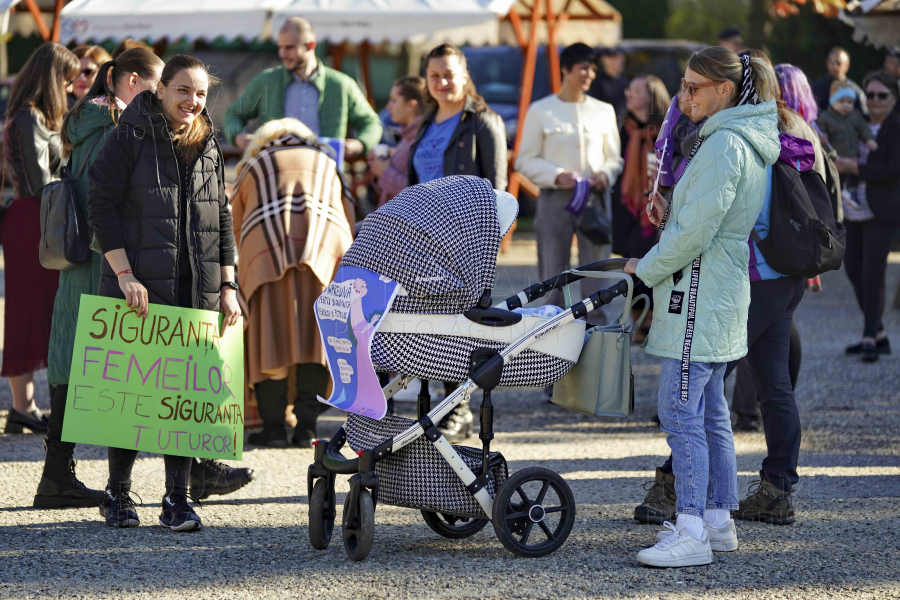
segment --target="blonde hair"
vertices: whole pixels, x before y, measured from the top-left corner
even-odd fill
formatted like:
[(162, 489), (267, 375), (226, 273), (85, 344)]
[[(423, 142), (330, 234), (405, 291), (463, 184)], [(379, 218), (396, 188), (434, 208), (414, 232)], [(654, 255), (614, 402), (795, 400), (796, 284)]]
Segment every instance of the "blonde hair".
[(286, 135), (294, 135), (313, 144), (317, 143), (317, 136), (302, 122), (294, 118), (283, 118), (265, 123), (257, 130), (245, 149), (244, 153), (236, 168), (236, 173), (240, 174), (244, 166), (260, 153), (265, 145)]
[[(743, 70), (743, 64), (738, 55), (726, 48), (718, 46), (712, 46), (693, 53), (686, 66), (696, 73), (713, 81), (728, 81), (733, 84), (732, 101), (739, 97), (741, 90)], [(764, 102), (777, 99), (777, 81), (773, 68), (762, 58), (750, 57), (750, 69), (759, 102)]]

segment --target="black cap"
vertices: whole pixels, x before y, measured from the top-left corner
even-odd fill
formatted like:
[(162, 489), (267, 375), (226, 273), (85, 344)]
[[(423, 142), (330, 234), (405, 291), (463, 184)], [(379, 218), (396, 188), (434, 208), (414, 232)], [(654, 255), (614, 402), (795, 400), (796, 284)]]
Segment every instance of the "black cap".
[(726, 28), (719, 33), (718, 39), (723, 40), (739, 36), (741, 36), (740, 30), (736, 28)]
[(888, 49), (887, 56), (893, 57), (900, 58), (900, 47), (895, 46), (895, 47)]

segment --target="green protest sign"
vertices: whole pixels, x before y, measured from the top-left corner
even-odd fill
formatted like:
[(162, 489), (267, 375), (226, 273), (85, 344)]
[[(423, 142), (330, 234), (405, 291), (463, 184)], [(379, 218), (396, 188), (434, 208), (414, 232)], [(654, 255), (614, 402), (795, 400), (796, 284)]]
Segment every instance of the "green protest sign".
[(80, 304), (62, 437), (63, 441), (140, 450), (171, 455), (238, 460), (242, 458), (244, 376), (242, 323), (222, 329), (222, 313), (150, 304), (148, 316), (143, 320), (121, 300), (82, 294)]

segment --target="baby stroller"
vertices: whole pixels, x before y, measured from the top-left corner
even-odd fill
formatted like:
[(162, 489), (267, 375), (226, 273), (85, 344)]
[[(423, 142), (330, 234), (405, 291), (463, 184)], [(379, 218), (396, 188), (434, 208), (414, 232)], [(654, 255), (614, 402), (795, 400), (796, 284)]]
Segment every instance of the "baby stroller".
[[(554, 289), (563, 289), (585, 276), (570, 271), (531, 286), (496, 306), (490, 304), (500, 240), (517, 216), (518, 205), (511, 195), (493, 190), (486, 180), (457, 176), (411, 187), (368, 217), (340, 265), (359, 266), (397, 281), (403, 287), (372, 341), (371, 356), (377, 371), (403, 374), (382, 389), (388, 400), (415, 377), (423, 380), (417, 402), (418, 420), (388, 415), (379, 420), (352, 414), (332, 439), (315, 442), (314, 463), (308, 468), (309, 534), (312, 547), (322, 550), (329, 545), (337, 512), (334, 483), (336, 475), (350, 475), (350, 489), (343, 506), (342, 531), (345, 549), (351, 560), (363, 560), (373, 546), (375, 503), (419, 509), (429, 527), (441, 536), (458, 540), (475, 534), (491, 522), (501, 543), (517, 556), (538, 557), (552, 553), (565, 542), (575, 521), (575, 501), (569, 486), (555, 471), (540, 467), (525, 468), (509, 475), (504, 455), (490, 449), (493, 432), (492, 390), (499, 386), (547, 386), (562, 378), (577, 362), (585, 340), (586, 314), (622, 295), (631, 300), (632, 282), (626, 274), (611, 276), (621, 280), (552, 317), (524, 315), (511, 310), (538, 299)], [(451, 445), (435, 425), (478, 388), (483, 391), (479, 420), (482, 449)], [(460, 386), (432, 408), (428, 381), (462, 382)], [(576, 272), (622, 270), (625, 260), (609, 260), (587, 265)], [(340, 452), (346, 443), (358, 456), (346, 459)]]

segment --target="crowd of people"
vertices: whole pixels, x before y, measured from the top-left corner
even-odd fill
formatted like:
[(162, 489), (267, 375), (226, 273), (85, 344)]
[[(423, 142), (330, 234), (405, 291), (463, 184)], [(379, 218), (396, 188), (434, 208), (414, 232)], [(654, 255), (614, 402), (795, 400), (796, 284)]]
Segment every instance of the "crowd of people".
[[(247, 396), (254, 398), (263, 426), (246, 443), (263, 447), (311, 446), (330, 381), (313, 307), (352, 242), (357, 224), (352, 198), (329, 141), (337, 141), (346, 157), (365, 157), (376, 182), (379, 208), (409, 186), (453, 175), (474, 175), (505, 191), (509, 166), (505, 125), (474, 88), (463, 53), (448, 42), (433, 48), (424, 59), (424, 77), (407, 76), (394, 81), (387, 108), (400, 131), (393, 150), (381, 148), (382, 124), (355, 81), (316, 58), (316, 33), (307, 21), (292, 17), (277, 34), (280, 66), (260, 72), (228, 109), (223, 136), (243, 152), (233, 187), (225, 183), (223, 155), (205, 104), (215, 79), (199, 59), (181, 54), (164, 62), (139, 42), (122, 43), (111, 55), (98, 46), (43, 45), (31, 56), (13, 83), (5, 122), (5, 171), (16, 196), (1, 222), (7, 301), (2, 376), (9, 378), (13, 400), (5, 431), (46, 433), (46, 460), (33, 505), (39, 508), (98, 506), (108, 526), (133, 527), (141, 523), (130, 493), (136, 450), (109, 448), (109, 477), (103, 491), (86, 487), (75, 474), (74, 444), (61, 441), (79, 301), (83, 293), (119, 298), (144, 316), (150, 303), (223, 312), (226, 327), (243, 321)], [(652, 72), (626, 78), (624, 53), (575, 43), (560, 52), (561, 91), (533, 103), (521, 120), (521, 149), (512, 167), (540, 188), (535, 223), (539, 277), (544, 280), (570, 267), (573, 235), (582, 264), (622, 255), (657, 309), (636, 338), (662, 360), (657, 415), (671, 450), (633, 518), (668, 526), (637, 560), (656, 567), (709, 564), (713, 551), (734, 551), (738, 545), (734, 518), (791, 524), (801, 437), (800, 416), (795, 397), (802, 348), (792, 317), (807, 289), (820, 289), (820, 282), (778, 272), (759, 249), (772, 230), (773, 165), (780, 159), (798, 171), (814, 171), (831, 190), (837, 219), (847, 228), (845, 266), (863, 315), (862, 336), (845, 350), (869, 363), (891, 350), (883, 322), (887, 257), (900, 231), (900, 52), (890, 51), (883, 69), (869, 74), (859, 85), (847, 78), (850, 56), (837, 47), (826, 58), (827, 76), (810, 84), (804, 72), (790, 64), (774, 65), (763, 51), (744, 49), (739, 30), (726, 30), (717, 45), (692, 54), (675, 98)], [(42, 268), (37, 254), (41, 189), (59, 176), (65, 160), (73, 176), (78, 207), (93, 232), (95, 251), (88, 262), (61, 272)], [(212, 460), (167, 456), (160, 523), (176, 531), (196, 531), (202, 524), (188, 500), (233, 492), (253, 480), (256, 472)], [(768, 450), (754, 491), (739, 500), (731, 417), (723, 383), (735, 368), (739, 382), (733, 406), (740, 428), (754, 428), (758, 405)], [(465, 400), (437, 427), (450, 442), (459, 442), (472, 434), (474, 415)], [(47, 367), (52, 401), (49, 418), (34, 403), (34, 371)], [(671, 154), (670, 183), (661, 183), (656, 143), (662, 131)], [(296, 426), (287, 440), (287, 405), (293, 404)], [(597, 292), (600, 280), (584, 280), (582, 295)], [(570, 210), (576, 197), (585, 203), (584, 211)], [(562, 305), (558, 290), (547, 301)]]

